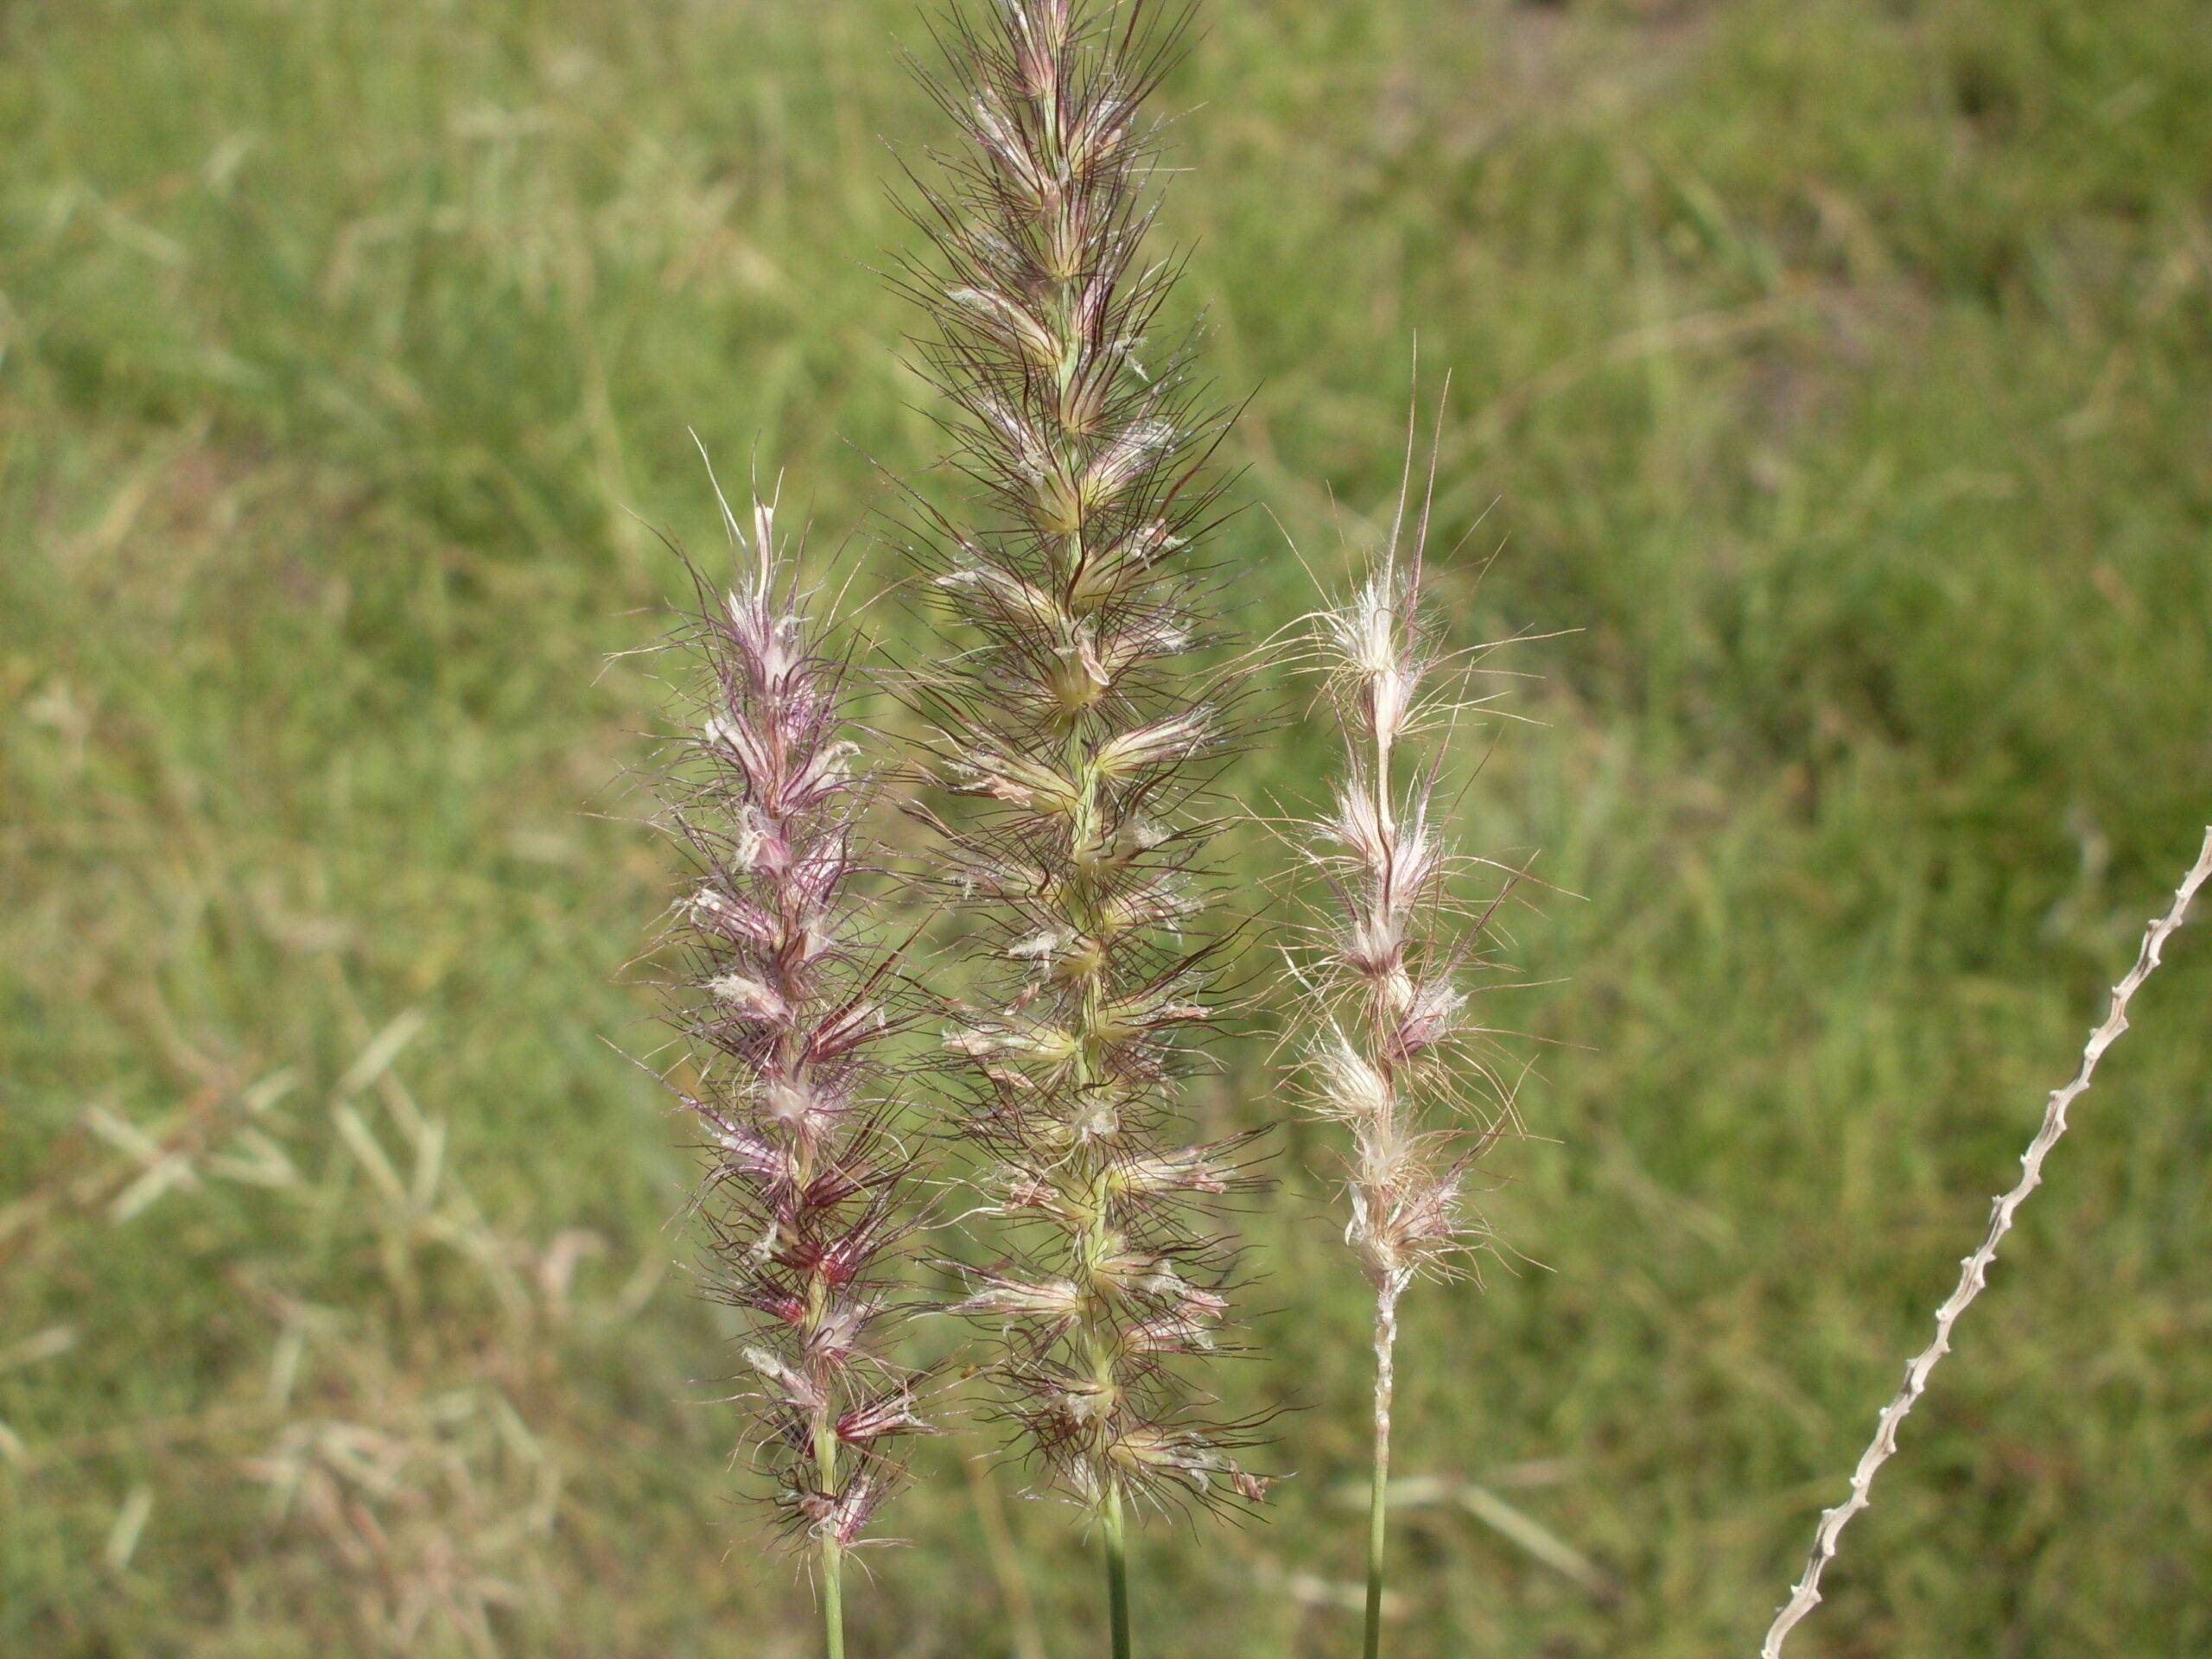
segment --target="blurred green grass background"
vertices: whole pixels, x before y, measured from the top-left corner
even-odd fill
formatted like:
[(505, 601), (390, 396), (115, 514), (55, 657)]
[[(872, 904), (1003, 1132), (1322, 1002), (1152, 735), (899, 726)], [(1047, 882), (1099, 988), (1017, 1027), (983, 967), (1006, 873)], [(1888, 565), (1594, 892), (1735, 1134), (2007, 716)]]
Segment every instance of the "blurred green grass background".
[[(0, 13), (0, 1650), (11, 1655), (795, 1655), (811, 1651), (809, 1592), (730, 1503), (727, 1332), (670, 1271), (687, 1161), (652, 1085), (603, 1041), (649, 1045), (648, 999), (620, 982), (669, 881), (616, 782), (661, 701), (640, 646), (680, 580), (641, 519), (712, 545), (690, 424), (731, 469), (756, 453), (867, 590), (876, 465), (912, 474), (936, 445), (878, 268), (907, 235), (881, 181), (934, 128), (895, 51), (924, 37), (906, 0), (10, 0)], [(2206, 823), (2212, 722), (2212, 12), (2198, 0), (1216, 0), (1165, 101), (1182, 111), (1169, 210), (1225, 393), (1255, 397), (1230, 447), (1249, 511), (1220, 543), (1253, 635), (1306, 608), (1307, 581), (1268, 512), (1325, 565), (1394, 486), (1412, 349), (1455, 382), (1443, 443), (1443, 590), (1461, 644), (1525, 631), (1513, 708), (1458, 827), (1478, 848), (1535, 848), (1556, 893), (1513, 930), (1529, 986), (1491, 1004), (1536, 1065), (1489, 1211), (1516, 1255), (1411, 1306), (1399, 1462), (1490, 1496), (1404, 1511), (1391, 1643), (1404, 1657), (1748, 1653), (2053, 1085)], [(2185, 933), (2153, 987), (1793, 1650), (1812, 1655), (2171, 1655), (2212, 1649), (2211, 950)], [(1229, 1388), (1243, 1405), (1291, 1403), (1272, 1517), (1246, 1529), (1155, 1528), (1143, 1548), (1139, 1613), (1159, 1655), (1324, 1656), (1354, 1642), (1365, 1306), (1326, 1216), (1325, 1147), (1291, 1128), (1281, 1187), (1249, 1218), (1264, 1311)], [(1090, 1559), (970, 1432), (933, 1446), (854, 1615), (860, 1654), (1076, 1656), (1099, 1644)], [(1231, 779), (1261, 800), (1311, 795), (1321, 753), (1293, 722)], [(1208, 1124), (1257, 1122), (1277, 1109), (1254, 1041), (1198, 1092)]]

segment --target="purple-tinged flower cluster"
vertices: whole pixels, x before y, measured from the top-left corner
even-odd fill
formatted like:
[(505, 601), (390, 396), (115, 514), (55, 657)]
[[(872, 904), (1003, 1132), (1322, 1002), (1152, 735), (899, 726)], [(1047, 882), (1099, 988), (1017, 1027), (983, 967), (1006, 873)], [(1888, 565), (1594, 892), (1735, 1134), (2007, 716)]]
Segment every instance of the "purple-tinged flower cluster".
[(719, 596), (704, 586), (690, 643), (707, 664), (702, 705), (664, 786), (664, 815), (694, 873), (670, 929), (691, 969), (678, 1024), (690, 1043), (696, 1081), (680, 1096), (706, 1135), (710, 1166), (696, 1203), (709, 1233), (710, 1294), (753, 1316), (753, 1332), (742, 1349), (779, 1510), (793, 1532), (831, 1554), (856, 1542), (901, 1478), (900, 1440), (925, 1428), (914, 1412), (913, 1380), (885, 1355), (885, 1318), (903, 1305), (891, 1253), (913, 1228), (907, 1193), (913, 1165), (891, 1133), (877, 1045), (893, 1022), (885, 1003), (893, 957), (872, 942), (853, 883), (866, 867), (860, 820), (869, 795), (846, 730), (843, 664), (825, 654), (776, 538), (772, 509), (756, 505), (749, 537), (724, 509), (730, 536), (751, 566), (741, 586)]

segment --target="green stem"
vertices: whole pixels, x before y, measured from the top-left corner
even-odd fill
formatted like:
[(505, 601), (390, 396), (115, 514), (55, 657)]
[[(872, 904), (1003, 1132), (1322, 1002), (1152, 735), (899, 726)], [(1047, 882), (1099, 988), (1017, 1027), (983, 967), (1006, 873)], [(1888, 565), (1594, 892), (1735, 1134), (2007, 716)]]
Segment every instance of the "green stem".
[(1381, 1644), (1381, 1616), (1384, 1584), (1384, 1560), (1387, 1514), (1386, 1503), (1389, 1463), (1388, 1440), (1376, 1439), (1373, 1465), (1369, 1526), (1363, 1656), (1365, 1659), (1378, 1659)]
[[(837, 1441), (828, 1407), (817, 1409), (813, 1427), (814, 1459), (822, 1491), (832, 1496), (833, 1513), (826, 1521), (821, 1540), (825, 1659), (844, 1659), (842, 1572), (844, 1547), (830, 1528), (835, 1528), (834, 1496), (837, 1491)], [(821, 1302), (827, 1292), (824, 1281), (817, 1271), (809, 1291), (815, 1302), (807, 1325), (810, 1332), (818, 1326)]]
[(1109, 1485), (1103, 1525), (1106, 1557), (1112, 1659), (1130, 1659), (1131, 1647), (1127, 1567), (1122, 1506), (1118, 1485)]
[(1380, 1659), (1381, 1622), (1385, 1577), (1385, 1551), (1392, 1405), (1395, 1381), (1394, 1352), (1396, 1336), (1396, 1288), (1386, 1287), (1378, 1298), (1375, 1338), (1376, 1367), (1374, 1401), (1374, 1437), (1369, 1529), (1363, 1659)]
[(825, 1636), (826, 1659), (844, 1659), (844, 1637), (842, 1595), (842, 1546), (833, 1539), (824, 1539), (823, 1546), (823, 1605)]

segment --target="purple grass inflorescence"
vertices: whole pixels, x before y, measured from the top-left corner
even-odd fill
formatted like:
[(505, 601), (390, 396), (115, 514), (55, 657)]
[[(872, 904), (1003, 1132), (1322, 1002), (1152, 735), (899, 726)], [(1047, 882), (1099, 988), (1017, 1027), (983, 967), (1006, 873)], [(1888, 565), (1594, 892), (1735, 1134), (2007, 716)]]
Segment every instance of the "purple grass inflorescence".
[(744, 1350), (763, 1460), (775, 1481), (774, 1504), (796, 1542), (818, 1555), (833, 1656), (842, 1650), (839, 1565), (901, 1481), (900, 1441), (925, 1428), (914, 1409), (914, 1378), (887, 1357), (881, 1326), (905, 1302), (893, 1253), (915, 1226), (907, 1199), (915, 1165), (894, 1135), (876, 1045), (895, 1023), (887, 1008), (895, 955), (877, 943), (853, 879), (869, 865), (861, 821), (872, 791), (848, 732), (844, 663), (825, 652), (776, 533), (772, 507), (756, 504), (749, 535), (724, 505), (728, 535), (750, 567), (740, 585), (718, 597), (704, 583), (689, 644), (706, 662), (702, 703), (661, 792), (667, 829), (689, 855), (694, 874), (669, 930), (691, 969), (676, 1022), (690, 1046), (696, 1081), (678, 1096), (706, 1134), (710, 1167), (695, 1202), (709, 1231), (709, 1294), (752, 1316)]

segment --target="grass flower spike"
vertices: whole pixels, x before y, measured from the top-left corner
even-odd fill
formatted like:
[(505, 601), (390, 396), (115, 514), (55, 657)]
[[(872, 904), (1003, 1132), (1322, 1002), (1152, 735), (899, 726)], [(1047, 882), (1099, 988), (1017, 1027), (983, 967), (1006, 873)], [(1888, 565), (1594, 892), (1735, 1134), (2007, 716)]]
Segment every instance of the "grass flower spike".
[(890, 1023), (881, 995), (893, 959), (869, 939), (850, 880), (864, 864), (859, 820), (868, 795), (844, 725), (842, 664), (824, 654), (788, 563), (778, 550), (772, 508), (756, 505), (749, 535), (724, 506), (725, 524), (749, 569), (741, 587), (718, 598), (704, 589), (692, 643), (707, 664), (702, 708), (664, 792), (664, 817), (695, 871), (671, 929), (693, 968), (678, 1024), (691, 1046), (697, 1091), (680, 1096), (705, 1133), (712, 1166), (696, 1201), (710, 1233), (710, 1294), (752, 1315), (753, 1334), (741, 1350), (782, 1522), (817, 1564), (830, 1659), (842, 1656), (842, 1563), (901, 1479), (900, 1441), (918, 1431), (911, 1378), (885, 1356), (881, 1325), (900, 1305), (886, 1256), (911, 1230), (905, 1192), (913, 1169), (890, 1132), (874, 1046)]
[(1179, 1496), (1207, 1501), (1256, 1499), (1262, 1484), (1232, 1460), (1249, 1427), (1210, 1421), (1186, 1363), (1216, 1349), (1226, 1268), (1190, 1211), (1235, 1179), (1230, 1147), (1175, 1148), (1168, 1137), (1182, 1039), (1208, 1020), (1209, 943), (1190, 870), (1201, 840), (1186, 815), (1195, 762), (1217, 749), (1220, 719), (1185, 658), (1198, 628), (1189, 549), (1214, 503), (1200, 467), (1220, 423), (1195, 413), (1183, 349), (1151, 340), (1172, 271), (1141, 261), (1152, 155), (1137, 111), (1175, 37), (1141, 6), (1087, 8), (1061, 0), (999, 0), (987, 24), (950, 28), (956, 80), (933, 88), (968, 142), (918, 211), (943, 269), (909, 270), (906, 283), (935, 322), (924, 366), (953, 407), (954, 464), (972, 486), (960, 522), (932, 515), (929, 536), (938, 583), (969, 646), (931, 694), (947, 782), (973, 804), (944, 830), (952, 883), (995, 962), (950, 1046), (971, 1065), (979, 1129), (999, 1160), (988, 1206), (1004, 1224), (1011, 1262), (982, 1278), (963, 1309), (1005, 1333), (1009, 1408), (1053, 1485), (1095, 1516), (1105, 1537), (1116, 1652), (1128, 1640), (1121, 1535), (1129, 1509)]
[(1398, 1310), (1402, 1296), (1422, 1274), (1440, 1271), (1481, 1232), (1463, 1191), (1469, 1166), (1494, 1131), (1485, 1125), (1472, 1137), (1424, 1126), (1426, 1102), (1464, 1105), (1469, 1063), (1490, 1098), (1508, 1095), (1476, 1057), (1480, 1031), (1468, 1023), (1460, 976), (1477, 965), (1487, 916), (1460, 917), (1447, 890), (1458, 863), (1437, 829), (1437, 766), (1404, 766), (1402, 745), (1448, 720), (1461, 706), (1441, 694), (1433, 625), (1422, 608), (1427, 505), (1405, 546), (1410, 470), (1387, 545), (1344, 605), (1320, 614), (1313, 643), (1326, 676), (1346, 750), (1342, 779), (1330, 817), (1303, 827), (1303, 850), (1325, 875), (1333, 899), (1315, 930), (1319, 943), (1306, 969), (1318, 1039), (1305, 1058), (1311, 1109), (1348, 1128), (1351, 1144), (1347, 1236), (1375, 1292), (1372, 1471), (1364, 1652), (1378, 1654)]

